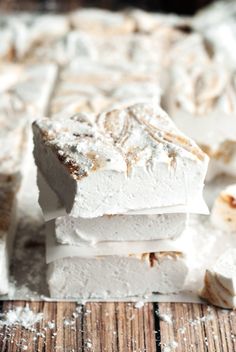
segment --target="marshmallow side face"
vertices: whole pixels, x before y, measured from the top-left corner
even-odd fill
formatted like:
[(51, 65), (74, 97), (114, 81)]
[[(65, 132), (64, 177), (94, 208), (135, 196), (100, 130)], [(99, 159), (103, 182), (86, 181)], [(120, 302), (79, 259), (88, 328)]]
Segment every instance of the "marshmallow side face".
[[(125, 214), (119, 214), (122, 215), (127, 215), (131, 216), (138, 215), (166, 215), (167, 219), (165, 219), (169, 224), (168, 233), (172, 233), (173, 226), (176, 226), (175, 231), (174, 229), (175, 234), (180, 233), (180, 230), (186, 221), (187, 217), (186, 214), (209, 214), (209, 211), (201, 195), (200, 194), (200, 198), (195, 200), (188, 206), (184, 206), (168, 207), (158, 208), (144, 209), (132, 211)], [(67, 216), (66, 210), (63, 205), (58, 196), (52, 189), (48, 184), (42, 173), (38, 169), (37, 174), (37, 181), (39, 192), (39, 196), (38, 198), (39, 204), (42, 210), (45, 221)], [(156, 228), (156, 233), (160, 233), (159, 232)], [(107, 214), (111, 218), (111, 214)], [(169, 217), (172, 213), (173, 216)], [(182, 213), (183, 217), (180, 217)]]
[(134, 241), (153, 240), (179, 237), (184, 230), (186, 225), (186, 214), (161, 214), (159, 215), (132, 215), (134, 216), (124, 215), (104, 216), (93, 219), (74, 218), (67, 216), (60, 217), (55, 220), (55, 232), (58, 243), (78, 245), (82, 242), (86, 242), (93, 243), (105, 241)]
[(165, 206), (187, 204), (189, 195), (193, 199), (201, 194), (208, 161), (207, 157), (194, 142), (181, 134), (163, 111), (151, 104), (138, 104), (123, 110), (115, 110), (98, 116), (81, 114), (68, 120), (59, 119), (55, 120), (43, 119), (34, 123), (35, 159), (37, 165), (51, 187), (58, 195), (70, 215), (76, 217), (95, 217), (110, 214), (126, 213), (130, 210), (154, 208)]
[(236, 235), (236, 185), (231, 185), (221, 192), (219, 196), (215, 200), (211, 214), (211, 221), (214, 226), (226, 232), (231, 233), (235, 233)]
[(51, 297), (56, 298), (98, 298), (102, 299), (111, 298), (123, 298), (131, 296), (143, 296), (154, 292), (165, 293), (171, 293), (180, 291), (183, 287), (188, 270), (184, 259), (180, 253), (169, 252), (163, 253), (142, 254), (139, 256), (132, 256), (124, 257), (114, 256), (90, 258), (65, 258), (49, 264), (47, 277)]
[(229, 309), (235, 309), (236, 305), (236, 295), (232, 296), (224, 287), (218, 280), (214, 273), (210, 272), (211, 271), (206, 271), (205, 277), (204, 280), (204, 287), (200, 293), (201, 297), (207, 301), (211, 304), (212, 304), (219, 307)]
[(233, 309), (236, 308), (236, 249), (229, 249), (221, 256), (219, 258), (215, 264), (211, 269), (207, 270), (205, 275), (204, 282), (204, 286), (201, 292), (201, 296), (205, 299), (210, 303), (223, 308)]

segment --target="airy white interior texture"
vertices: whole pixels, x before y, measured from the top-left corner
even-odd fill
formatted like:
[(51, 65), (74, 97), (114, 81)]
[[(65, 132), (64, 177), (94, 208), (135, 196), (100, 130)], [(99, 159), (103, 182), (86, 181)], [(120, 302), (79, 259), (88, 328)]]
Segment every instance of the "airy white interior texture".
[(117, 297), (142, 296), (150, 294), (153, 292), (165, 293), (178, 292), (183, 288), (188, 270), (184, 259), (180, 253), (170, 252), (168, 253), (155, 253), (125, 256), (114, 256), (87, 258), (81, 258), (77, 257), (60, 259), (49, 264), (47, 277), (51, 296), (55, 298), (102, 298)]
[(93, 244), (104, 241), (132, 241), (155, 240), (178, 237), (185, 230), (187, 214), (162, 214), (160, 215), (114, 215), (112, 216), (106, 215), (92, 219), (78, 218), (73, 218), (68, 216), (57, 218), (55, 221), (55, 229), (57, 240), (61, 243), (73, 244), (75, 245), (83, 242)]
[[(67, 216), (66, 210), (58, 196), (52, 188), (48, 184), (45, 178), (42, 174), (38, 168), (37, 173), (37, 183), (39, 190), (39, 194), (38, 198), (39, 204), (42, 210), (44, 218), (47, 221), (58, 218), (58, 217)], [(155, 208), (147, 209), (143, 209), (130, 211), (124, 214), (119, 215), (142, 215), (173, 214), (209, 214), (208, 208), (201, 194), (200, 194), (198, 199), (190, 200), (190, 204), (184, 205), (172, 206)]]

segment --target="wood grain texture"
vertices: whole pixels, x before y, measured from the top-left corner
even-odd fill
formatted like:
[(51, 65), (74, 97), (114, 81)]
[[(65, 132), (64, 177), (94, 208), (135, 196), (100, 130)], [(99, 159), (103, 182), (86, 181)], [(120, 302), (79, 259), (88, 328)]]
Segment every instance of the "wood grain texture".
[(30, 302), (16, 301), (14, 302), (3, 302), (2, 307), (3, 312), (28, 305), (31, 310), (43, 313), (43, 319), (28, 330), (17, 325), (11, 326), (4, 326), (0, 328), (0, 352), (7, 352), (31, 351), (43, 352), (59, 351), (74, 352), (162, 352), (236, 352), (236, 313), (202, 305), (192, 304), (168, 303), (157, 304), (147, 303), (137, 309), (134, 303), (87, 303), (81, 306), (71, 302)]
[(236, 352), (236, 313), (232, 311), (228, 311), (211, 307), (206, 305), (173, 303), (160, 304), (159, 311), (161, 317), (167, 315), (172, 317), (172, 324), (169, 324), (164, 321), (160, 321), (161, 341), (163, 346), (169, 346), (174, 341), (177, 343), (174, 351), (179, 352), (201, 352), (205, 351), (214, 352)]

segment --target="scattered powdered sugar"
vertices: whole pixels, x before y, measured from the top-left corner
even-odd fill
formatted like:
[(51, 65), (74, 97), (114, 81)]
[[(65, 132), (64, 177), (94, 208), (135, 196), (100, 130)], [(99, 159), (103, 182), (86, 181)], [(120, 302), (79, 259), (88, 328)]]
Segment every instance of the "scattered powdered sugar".
[(32, 311), (28, 306), (24, 307), (16, 307), (16, 308), (12, 310), (8, 310), (8, 311), (0, 315), (0, 326), (4, 325), (7, 326), (19, 325), (24, 328), (27, 329), (31, 328), (33, 325), (37, 323), (43, 319), (43, 313), (36, 313)]
[(171, 314), (165, 313), (161, 313), (157, 310), (156, 312), (155, 310), (156, 315), (158, 316), (160, 320), (167, 323), (167, 324), (171, 324), (173, 323), (172, 316)]
[(186, 331), (186, 327), (180, 327), (178, 330), (179, 333), (183, 335), (184, 335)]
[(91, 340), (89, 339), (88, 338), (85, 342), (85, 347), (89, 349), (91, 349), (93, 345), (92, 344)]
[(51, 330), (55, 328), (55, 322), (53, 321), (48, 321), (48, 325), (47, 323), (49, 329), (51, 329)]
[(210, 310), (209, 314), (206, 315), (202, 317), (197, 317), (197, 318), (192, 320), (192, 319), (189, 320), (189, 324), (192, 326), (201, 325), (199, 324), (204, 323), (208, 321), (214, 320), (214, 316), (212, 312)]
[(175, 341), (171, 341), (171, 342), (165, 345), (163, 345), (163, 347), (162, 351), (165, 352), (171, 352), (175, 350), (178, 346), (178, 343)]
[(136, 301), (135, 308), (139, 309), (143, 307), (144, 306), (144, 302), (142, 301), (138, 301), (137, 303)]

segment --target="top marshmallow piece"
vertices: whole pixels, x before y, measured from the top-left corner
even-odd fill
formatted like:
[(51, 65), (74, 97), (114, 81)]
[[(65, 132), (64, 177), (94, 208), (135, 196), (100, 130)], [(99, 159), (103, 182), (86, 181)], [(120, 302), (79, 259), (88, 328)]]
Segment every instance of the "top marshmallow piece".
[[(202, 191), (204, 179), (208, 162), (208, 158), (194, 142), (181, 133), (163, 110), (158, 106), (148, 104), (136, 104), (125, 109), (108, 111), (97, 116), (90, 114), (79, 114), (68, 119), (60, 117), (52, 119), (40, 119), (33, 124), (34, 133), (35, 149), (34, 153), (37, 166), (38, 166), (50, 185), (62, 200), (69, 214), (75, 217), (94, 217), (106, 214), (117, 214), (131, 210), (155, 208), (175, 205), (186, 204), (188, 197), (199, 197)], [(59, 186), (59, 178), (64, 180)]]

